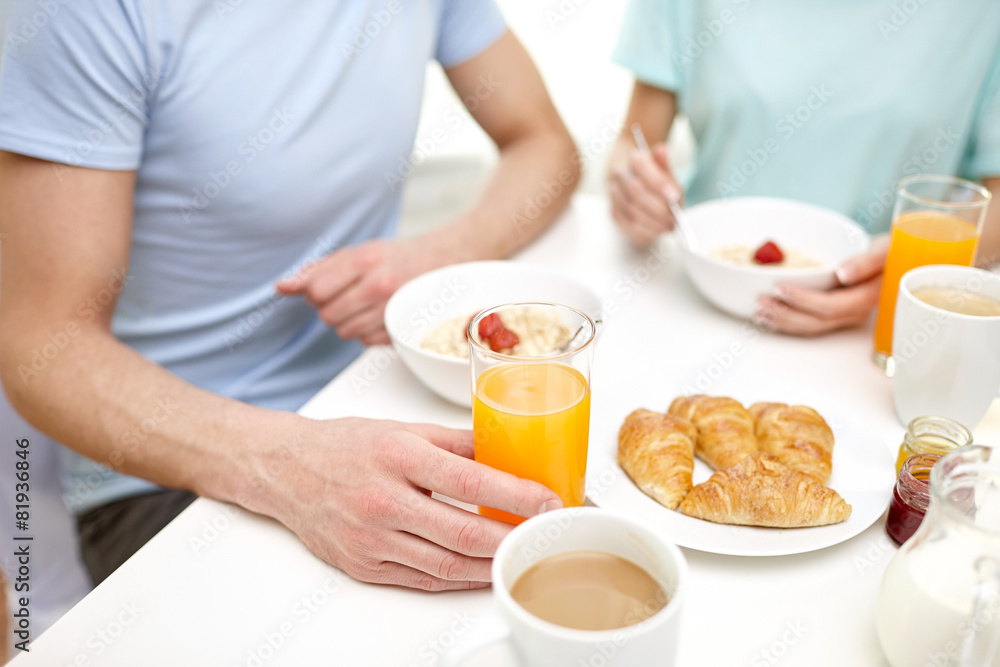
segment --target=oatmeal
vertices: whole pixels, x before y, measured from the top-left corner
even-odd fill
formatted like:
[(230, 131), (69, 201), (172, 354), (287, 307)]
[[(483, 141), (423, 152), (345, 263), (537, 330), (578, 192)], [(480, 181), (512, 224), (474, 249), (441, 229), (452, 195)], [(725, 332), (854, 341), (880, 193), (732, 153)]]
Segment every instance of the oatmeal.
[(823, 266), (823, 263), (793, 249), (782, 247), (783, 261), (765, 264), (755, 261), (756, 248), (746, 245), (732, 245), (719, 247), (709, 252), (710, 257), (732, 263), (757, 266), (770, 266), (782, 268), (811, 268)]
[[(518, 342), (509, 353), (515, 356), (538, 356), (550, 353), (568, 342), (572, 333), (557, 312), (549, 309), (522, 306), (502, 310), (500, 314), (504, 327), (516, 334)], [(421, 342), (421, 349), (452, 357), (468, 358), (469, 354), (466, 332), (471, 315), (462, 315), (447, 319), (427, 334)], [(477, 342), (482, 342), (477, 332), (474, 332)]]

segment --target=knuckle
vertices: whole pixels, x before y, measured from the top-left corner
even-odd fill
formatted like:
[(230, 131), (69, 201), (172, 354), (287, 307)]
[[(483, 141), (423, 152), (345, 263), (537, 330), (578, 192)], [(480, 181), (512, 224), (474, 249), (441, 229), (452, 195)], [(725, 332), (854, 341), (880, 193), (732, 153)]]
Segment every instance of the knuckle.
[(450, 581), (463, 580), (467, 577), (468, 569), (467, 559), (464, 557), (454, 552), (450, 552), (443, 556), (438, 566), (437, 570), (438, 578)]
[(341, 535), (340, 540), (340, 548), (347, 557), (347, 562), (352, 568), (363, 569), (365, 565), (370, 559), (373, 550), (366, 531), (356, 529), (352, 529)]
[(458, 468), (456, 475), (456, 485), (463, 498), (472, 499), (479, 498), (481, 492), (484, 486), (483, 478), (479, 471), (475, 468), (471, 466), (463, 466)]
[(375, 296), (385, 296), (391, 294), (395, 289), (397, 282), (396, 278), (391, 273), (382, 273), (373, 277), (370, 286), (370, 293)]
[(440, 579), (424, 574), (420, 574), (412, 583), (413, 587), (422, 590), (430, 592), (438, 592), (444, 590), (446, 582)]
[(399, 505), (391, 496), (380, 489), (371, 489), (361, 493), (358, 498), (358, 504), (359, 512), (364, 519), (380, 522), (398, 513)]
[(630, 179), (625, 185), (625, 189), (631, 198), (637, 198), (643, 194), (643, 187), (641, 183), (638, 179)]
[(481, 544), (485, 541), (485, 533), (481, 523), (475, 519), (471, 518), (464, 521), (463, 525), (460, 527), (456, 536), (456, 547), (461, 553), (474, 554), (479, 553)]

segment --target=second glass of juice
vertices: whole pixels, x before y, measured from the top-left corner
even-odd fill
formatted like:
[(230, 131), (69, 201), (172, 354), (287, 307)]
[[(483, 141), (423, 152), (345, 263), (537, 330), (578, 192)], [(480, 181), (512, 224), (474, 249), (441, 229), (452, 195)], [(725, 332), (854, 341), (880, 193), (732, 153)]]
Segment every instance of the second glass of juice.
[[(594, 321), (584, 313), (571, 307), (550, 303), (521, 303), (501, 306), (481, 312), (469, 324), (469, 334), (473, 396), (475, 460), (518, 477), (534, 480), (551, 489), (560, 497), (565, 507), (583, 506), (590, 418), (590, 370), (596, 329)], [(556, 314), (571, 335), (569, 342), (534, 356), (519, 356), (493, 351), (486, 342), (481, 342), (471, 333), (479, 330), (479, 322), (495, 313), (503, 322), (505, 311), (524, 308)], [(491, 508), (480, 507), (480, 514), (514, 524), (521, 523), (525, 518)]]
[(986, 188), (960, 178), (938, 175), (915, 175), (903, 179), (898, 183), (890, 246), (884, 270), (874, 337), (874, 360), (889, 375), (893, 370), (891, 358), (894, 315), (900, 280), (903, 274), (916, 267), (933, 264), (972, 266), (991, 194)]

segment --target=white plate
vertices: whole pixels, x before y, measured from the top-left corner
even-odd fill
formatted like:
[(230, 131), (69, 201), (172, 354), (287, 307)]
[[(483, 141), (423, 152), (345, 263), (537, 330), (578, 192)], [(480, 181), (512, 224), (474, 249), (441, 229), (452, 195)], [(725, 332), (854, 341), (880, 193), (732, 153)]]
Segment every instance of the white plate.
[[(801, 553), (825, 548), (846, 540), (862, 532), (882, 515), (890, 501), (895, 478), (894, 461), (883, 443), (872, 441), (869, 430), (840, 402), (818, 389), (771, 376), (763, 379), (757, 374), (752, 378), (723, 378), (712, 387), (711, 394), (730, 396), (748, 406), (759, 400), (808, 405), (818, 411), (830, 425), (835, 437), (832, 473), (828, 486), (836, 490), (854, 509), (848, 521), (828, 526), (786, 529), (723, 525), (689, 517), (664, 507), (638, 489), (616, 462), (618, 428), (629, 412), (640, 407), (665, 411), (673, 399), (682, 394), (678, 386), (672, 393), (668, 381), (661, 381), (659, 389), (636, 402), (634, 392), (618, 391), (605, 398), (603, 413), (608, 419), (592, 420), (587, 487), (588, 497), (598, 506), (628, 512), (657, 526), (677, 545), (702, 551), (737, 556), (774, 556)], [(695, 485), (711, 477), (710, 467), (696, 459), (693, 481)]]

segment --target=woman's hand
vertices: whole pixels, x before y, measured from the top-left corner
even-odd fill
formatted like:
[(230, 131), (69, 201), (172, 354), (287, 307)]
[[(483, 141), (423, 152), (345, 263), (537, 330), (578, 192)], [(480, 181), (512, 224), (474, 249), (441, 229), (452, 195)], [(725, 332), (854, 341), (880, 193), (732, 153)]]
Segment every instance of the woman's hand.
[(812, 336), (862, 324), (866, 321), (877, 304), (880, 294), (882, 272), (889, 246), (889, 235), (882, 235), (874, 239), (869, 250), (843, 263), (836, 271), (839, 286), (827, 291), (809, 289), (792, 285), (782, 284), (778, 286), (774, 295), (760, 297), (754, 320), (758, 324), (775, 331), (797, 335)]
[(669, 207), (669, 201), (681, 202), (682, 192), (669, 167), (666, 143), (657, 143), (649, 153), (644, 153), (627, 144), (625, 138), (620, 138), (614, 153), (612, 166), (609, 173), (609, 191), (611, 199), (613, 219), (626, 236), (636, 245), (642, 247), (649, 246), (660, 234), (673, 230), (674, 219)]

